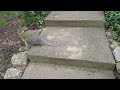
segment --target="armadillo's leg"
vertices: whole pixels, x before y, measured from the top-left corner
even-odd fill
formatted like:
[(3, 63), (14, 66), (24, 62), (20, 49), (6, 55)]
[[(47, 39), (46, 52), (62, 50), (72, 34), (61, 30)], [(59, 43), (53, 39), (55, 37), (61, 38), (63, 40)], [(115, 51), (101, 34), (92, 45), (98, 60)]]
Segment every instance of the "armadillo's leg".
[(29, 43), (25, 42), (25, 45), (28, 49), (28, 44)]
[(27, 50), (28, 50), (32, 47), (28, 42), (27, 46)]

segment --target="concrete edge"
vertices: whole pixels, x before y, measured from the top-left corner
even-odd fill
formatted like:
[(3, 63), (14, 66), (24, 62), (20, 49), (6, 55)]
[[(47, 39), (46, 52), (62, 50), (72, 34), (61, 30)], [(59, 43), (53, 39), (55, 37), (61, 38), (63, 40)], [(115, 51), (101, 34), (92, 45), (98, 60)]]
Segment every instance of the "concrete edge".
[(84, 67), (93, 68), (107, 70), (113, 70), (115, 66), (115, 64), (109, 63), (96, 62), (81, 60), (75, 60), (69, 59), (55, 58), (48, 57), (38, 56), (28, 55), (28, 60), (29, 58), (31, 62), (38, 63), (42, 62), (43, 63), (57, 64), (64, 65), (66, 65), (79, 66)]
[(46, 20), (45, 23), (46, 26), (67, 26), (78, 27), (76, 26), (81, 27), (104, 27), (105, 25), (104, 19), (103, 21), (101, 20), (102, 21), (98, 20), (85, 20), (81, 21), (83, 20), (79, 21), (80, 20), (76, 21), (77, 20), (73, 21), (69, 20), (64, 21), (60, 20), (62, 21), (57, 20), (59, 21), (53, 20)]

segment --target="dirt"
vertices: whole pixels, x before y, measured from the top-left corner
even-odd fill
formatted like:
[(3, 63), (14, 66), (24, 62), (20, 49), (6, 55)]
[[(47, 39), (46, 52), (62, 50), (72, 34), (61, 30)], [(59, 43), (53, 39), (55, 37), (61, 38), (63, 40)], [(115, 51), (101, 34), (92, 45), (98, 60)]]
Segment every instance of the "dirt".
[(5, 73), (8, 68), (12, 67), (11, 60), (12, 55), (18, 52), (19, 47), (23, 46), (24, 45), (20, 38), (19, 37), (18, 32), (17, 34), (18, 25), (17, 18), (15, 17), (9, 17), (11, 16), (7, 17), (7, 22), (8, 22), (7, 26), (3, 27), (0, 27), (0, 67), (1, 65), (0, 70), (0, 79), (2, 79)]

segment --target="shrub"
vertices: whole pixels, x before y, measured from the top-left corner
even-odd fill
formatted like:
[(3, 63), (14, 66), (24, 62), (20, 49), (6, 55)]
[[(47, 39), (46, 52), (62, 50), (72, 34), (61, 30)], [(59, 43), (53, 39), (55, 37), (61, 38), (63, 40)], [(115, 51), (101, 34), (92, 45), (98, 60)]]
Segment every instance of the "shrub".
[(6, 67), (2, 64), (0, 64), (0, 74), (4, 69)]
[(5, 27), (7, 24), (7, 17), (12, 16), (14, 16), (14, 13), (10, 11), (0, 11), (0, 27)]
[(105, 11), (105, 16), (106, 24), (105, 25), (107, 29), (111, 29), (112, 37), (114, 40), (120, 41), (120, 11)]
[(27, 41), (26, 38), (25, 38), (23, 33), (26, 31), (26, 25), (28, 29), (33, 29), (31, 30), (35, 29), (39, 29), (44, 27), (44, 20), (47, 15), (48, 15), (49, 11), (19, 11), (17, 12), (16, 12), (18, 19), (19, 27), (18, 31), (17, 31), (20, 37), (27, 47), (28, 47)]
[(30, 29), (36, 29), (44, 27), (44, 23), (45, 25), (44, 20), (47, 15), (48, 15), (49, 11), (24, 11), (24, 15), (23, 18), (25, 21), (26, 26)]
[(0, 27), (3, 27), (7, 25), (7, 23), (6, 19), (0, 18)]

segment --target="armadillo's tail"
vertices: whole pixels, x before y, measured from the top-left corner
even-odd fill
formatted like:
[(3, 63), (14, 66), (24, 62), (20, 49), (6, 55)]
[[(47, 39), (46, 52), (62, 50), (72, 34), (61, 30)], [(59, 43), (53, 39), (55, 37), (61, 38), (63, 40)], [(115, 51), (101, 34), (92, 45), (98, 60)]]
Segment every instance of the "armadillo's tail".
[(51, 44), (46, 41), (47, 40), (42, 39), (44, 43), (51, 46)]

